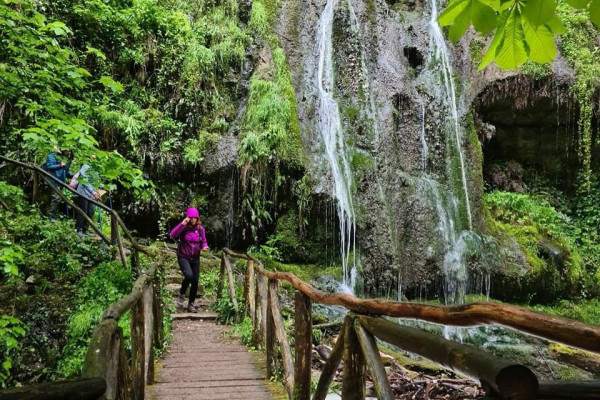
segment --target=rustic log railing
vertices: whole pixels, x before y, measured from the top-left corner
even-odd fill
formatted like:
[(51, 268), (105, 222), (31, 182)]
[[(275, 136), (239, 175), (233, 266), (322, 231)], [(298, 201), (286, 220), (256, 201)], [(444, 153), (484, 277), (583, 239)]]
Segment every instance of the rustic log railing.
[[(600, 381), (570, 383), (550, 382), (539, 382), (533, 372), (525, 366), (508, 361), (472, 347), (453, 342), (418, 329), (400, 325), (390, 321), (382, 316), (428, 321), (439, 324), (458, 326), (473, 326), (489, 324), (498, 324), (540, 337), (600, 354), (600, 327), (532, 311), (518, 306), (481, 302), (458, 306), (437, 306), (405, 302), (367, 299), (360, 299), (347, 294), (328, 294), (316, 289), (290, 273), (266, 271), (259, 259), (247, 254), (240, 254), (223, 248), (217, 296), (221, 295), (224, 280), (227, 275), (228, 292), (238, 321), (246, 314), (251, 320), (254, 340), (265, 349), (267, 374), (273, 377), (278, 361), (277, 346), (281, 355), (284, 384), (291, 400), (310, 400), (311, 374), (312, 331), (311, 302), (341, 306), (350, 311), (345, 319), (336, 343), (324, 366), (312, 400), (324, 400), (340, 363), (343, 359), (344, 369), (342, 385), (342, 399), (365, 399), (365, 378), (367, 369), (379, 399), (393, 399), (394, 395), (376, 344), (375, 338), (420, 355), (446, 367), (479, 380), (487, 393), (497, 398), (516, 400), (541, 399), (582, 399), (599, 398)], [(287, 281), (295, 290), (295, 360), (287, 339), (277, 292), (279, 281)], [(233, 270), (229, 257), (246, 260), (244, 283), (244, 307), (242, 311), (235, 297), (236, 290)]]
[[(34, 200), (38, 191), (38, 184), (40, 179), (46, 182), (51, 190), (55, 193), (79, 215), (87, 221), (92, 230), (107, 244), (117, 246), (120, 258), (124, 266), (127, 266), (127, 260), (125, 252), (125, 244), (128, 244), (132, 251), (132, 265), (135, 271), (139, 273), (140, 266), (137, 251), (148, 255), (150, 251), (144, 246), (138, 244), (129, 231), (116, 211), (102, 203), (94, 199), (83, 196), (68, 185), (37, 166), (32, 165), (0, 155), (0, 160), (28, 170), (32, 171), (34, 184)], [(111, 231), (110, 238), (105, 235), (97, 224), (79, 207), (64, 195), (61, 189), (65, 189), (72, 193), (78, 197), (83, 197), (88, 201), (109, 214), (111, 219)], [(120, 231), (123, 231), (129, 242), (122, 240)]]
[[(154, 382), (154, 348), (163, 342), (163, 306), (161, 300), (160, 288), (155, 286), (157, 273), (163, 262), (164, 254), (145, 271), (141, 271), (129, 294), (107, 308), (102, 316), (102, 320), (95, 328), (85, 357), (81, 378), (69, 381), (47, 383), (0, 391), (0, 400), (15, 400), (19, 399), (52, 400), (68, 399), (75, 400), (95, 400), (99, 399), (112, 400), (120, 399), (127, 400), (143, 400), (145, 396), (145, 386)], [(119, 319), (130, 310), (131, 333), (131, 365), (129, 362), (124, 346), (123, 330), (118, 326)]]

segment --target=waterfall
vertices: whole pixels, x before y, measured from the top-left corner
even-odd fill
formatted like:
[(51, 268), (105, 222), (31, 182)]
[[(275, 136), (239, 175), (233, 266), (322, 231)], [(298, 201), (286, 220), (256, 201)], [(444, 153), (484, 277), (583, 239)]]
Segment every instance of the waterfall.
[(431, 0), (430, 40), (431, 53), (435, 53), (435, 56), (440, 60), (445, 90), (446, 102), (450, 105), (455, 137), (455, 143), (459, 157), (462, 183), (464, 194), (469, 230), (472, 230), (472, 217), (466, 176), (466, 172), (463, 151), (461, 143), (459, 121), (453, 71), (447, 47), (439, 25), (437, 21), (438, 15), (436, 0)]
[(318, 93), (318, 125), (325, 148), (326, 158), (330, 168), (333, 181), (333, 194), (336, 201), (339, 220), (340, 238), (340, 248), (343, 270), (343, 279), (341, 290), (347, 292), (352, 292), (354, 285), (353, 281), (356, 274), (354, 256), (350, 267), (351, 252), (355, 247), (355, 215), (351, 192), (352, 182), (352, 175), (343, 133), (338, 102), (333, 98), (334, 82), (332, 51), (332, 34), (334, 9), (339, 0), (328, 0), (319, 20), (317, 35), (318, 61), (317, 83)]
[(429, 150), (426, 139), (425, 133), (425, 103), (422, 104), (421, 123), (420, 137), (422, 148), (422, 156), (421, 154), (422, 169), (423, 173), (427, 173), (427, 165)]

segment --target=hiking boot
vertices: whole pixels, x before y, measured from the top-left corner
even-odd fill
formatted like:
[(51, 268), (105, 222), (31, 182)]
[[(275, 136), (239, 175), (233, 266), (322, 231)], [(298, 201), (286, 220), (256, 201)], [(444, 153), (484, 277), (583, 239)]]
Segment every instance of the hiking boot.
[(198, 313), (198, 311), (196, 307), (192, 304), (189, 304), (187, 310), (188, 312), (193, 313)]
[(178, 296), (177, 302), (176, 302), (178, 306), (183, 307), (184, 307), (184, 303), (185, 299), (184, 295), (179, 294), (181, 295)]

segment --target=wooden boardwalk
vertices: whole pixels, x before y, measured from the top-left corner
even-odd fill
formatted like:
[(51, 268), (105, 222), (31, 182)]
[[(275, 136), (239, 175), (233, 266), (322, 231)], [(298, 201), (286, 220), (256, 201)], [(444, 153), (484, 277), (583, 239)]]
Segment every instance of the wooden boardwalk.
[(224, 333), (230, 327), (215, 324), (212, 320), (175, 319), (172, 331), (174, 338), (167, 352), (158, 362), (156, 369), (156, 383), (147, 387), (146, 399), (197, 400), (241, 399), (248, 400), (267, 400), (284, 398), (278, 384), (274, 384), (267, 380), (264, 361), (260, 362), (260, 353), (250, 351), (235, 339), (227, 337)]

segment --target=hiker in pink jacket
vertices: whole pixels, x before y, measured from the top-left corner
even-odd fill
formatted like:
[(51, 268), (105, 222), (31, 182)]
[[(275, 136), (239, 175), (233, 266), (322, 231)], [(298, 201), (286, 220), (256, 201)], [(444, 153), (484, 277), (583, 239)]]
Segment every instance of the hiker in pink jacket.
[(177, 251), (178, 264), (184, 276), (177, 302), (179, 306), (183, 307), (185, 298), (184, 295), (189, 285), (190, 287), (190, 293), (187, 310), (193, 313), (198, 313), (194, 303), (197, 294), (199, 275), (199, 261), (200, 251), (207, 251), (208, 247), (205, 234), (205, 230), (201, 223), (198, 210), (195, 208), (188, 208), (186, 214), (186, 218), (171, 230), (170, 235), (172, 239), (179, 239), (179, 243)]

